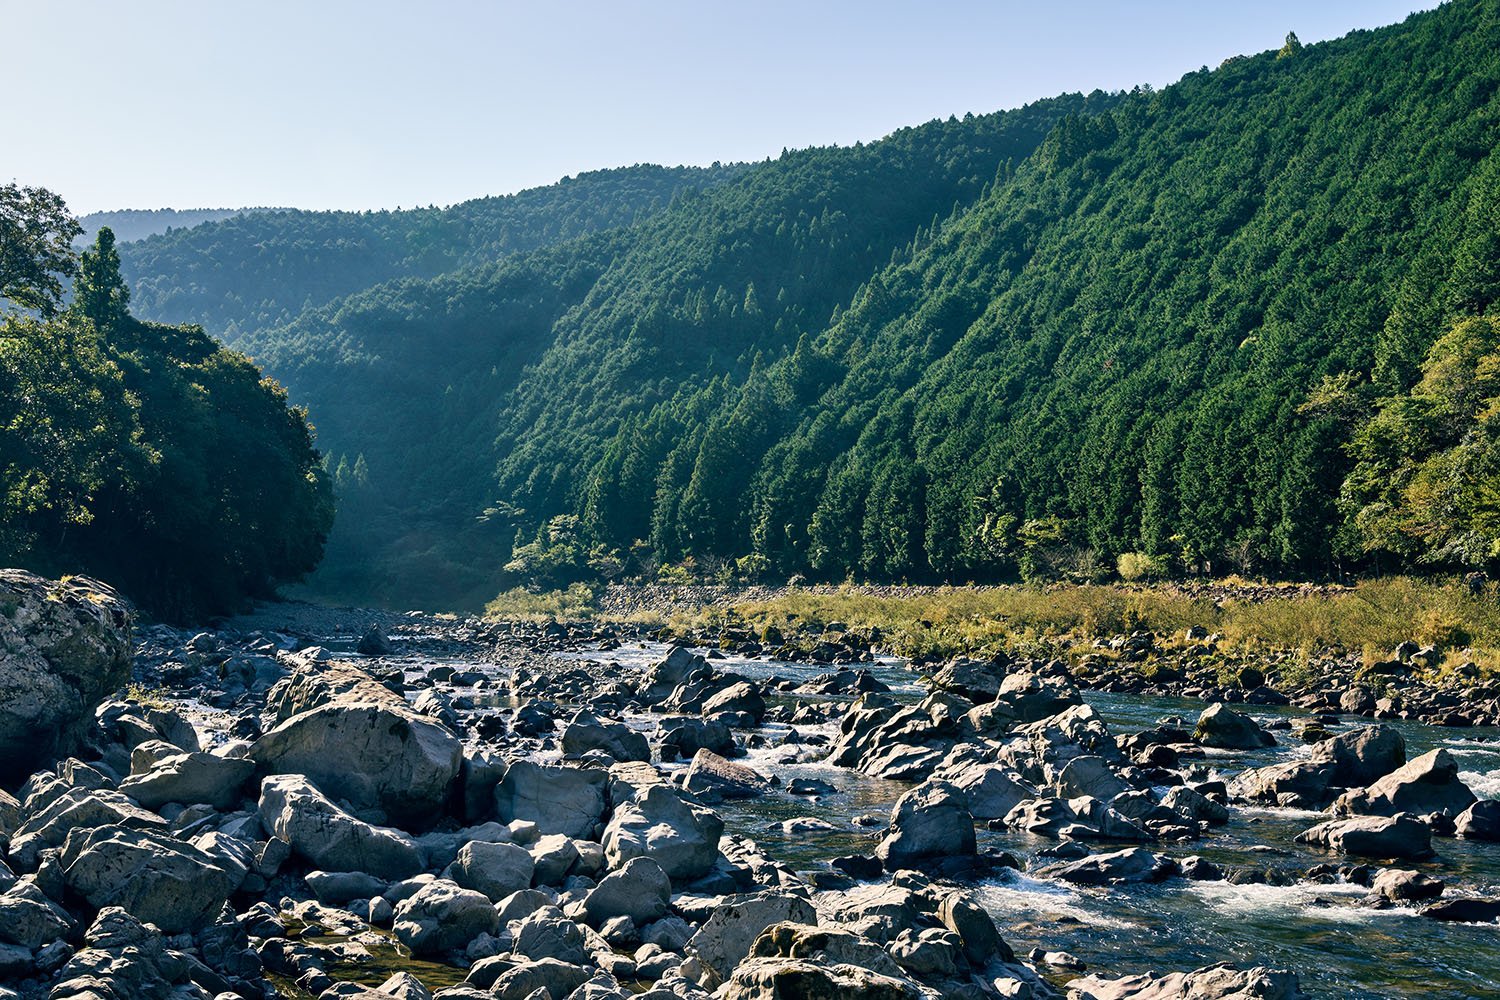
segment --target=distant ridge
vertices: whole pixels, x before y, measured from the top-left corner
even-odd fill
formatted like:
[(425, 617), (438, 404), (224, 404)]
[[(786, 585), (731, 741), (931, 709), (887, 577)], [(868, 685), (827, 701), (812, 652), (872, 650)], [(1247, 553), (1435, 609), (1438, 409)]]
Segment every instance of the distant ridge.
[(106, 226), (112, 229), (118, 242), (132, 242), (165, 232), (169, 229), (190, 228), (206, 222), (218, 222), (232, 217), (287, 210), (283, 208), (265, 207), (245, 207), (241, 208), (204, 208), (179, 210), (171, 208), (151, 209), (124, 209), (91, 213), (80, 218), (85, 231), (78, 241), (81, 246), (91, 244), (100, 229)]

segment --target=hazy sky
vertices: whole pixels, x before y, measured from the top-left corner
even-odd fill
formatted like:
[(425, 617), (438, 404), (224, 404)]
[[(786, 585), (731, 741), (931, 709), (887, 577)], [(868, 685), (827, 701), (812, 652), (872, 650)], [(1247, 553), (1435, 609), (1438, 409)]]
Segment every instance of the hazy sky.
[(1289, 29), (1309, 43), (1400, 20), (1433, 0), (1134, 0), (1033, 0), (1026, 2), (747, 0), (731, 3), (618, 0), (495, 2), (451, 0), (255, 0), (0, 0), (7, 97), (0, 151), (0, 180), (53, 188), (79, 213), (111, 208), (281, 206), (357, 209), (449, 203), (544, 184), (580, 171), (643, 162), (700, 164), (775, 156), (783, 148), (869, 140), (935, 117), (1003, 109), (1062, 92), (1164, 85), (1201, 66), (1279, 46)]

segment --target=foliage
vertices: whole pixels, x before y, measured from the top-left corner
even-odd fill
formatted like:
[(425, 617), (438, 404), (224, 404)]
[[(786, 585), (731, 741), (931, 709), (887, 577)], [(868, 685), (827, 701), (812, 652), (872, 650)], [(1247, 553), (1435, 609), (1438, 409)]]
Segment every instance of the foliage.
[(285, 392), (240, 355), (222, 348), (196, 327), (172, 327), (138, 321), (129, 315), (108, 228), (85, 254), (72, 309), (50, 320), (11, 316), (0, 329), (0, 561), (49, 573), (86, 572), (111, 582), (147, 609), (172, 619), (232, 611), (250, 597), (270, 597), (278, 583), (297, 579), (316, 566), (332, 519), (332, 500), (303, 410), (288, 408)]
[(0, 299), (8, 300), (22, 309), (37, 311), (45, 317), (53, 315), (61, 303), (64, 289), (62, 280), (76, 273), (77, 263), (71, 249), (72, 240), (83, 230), (67, 211), (65, 204), (56, 194), (41, 188), (23, 188), (14, 183), (0, 185)]

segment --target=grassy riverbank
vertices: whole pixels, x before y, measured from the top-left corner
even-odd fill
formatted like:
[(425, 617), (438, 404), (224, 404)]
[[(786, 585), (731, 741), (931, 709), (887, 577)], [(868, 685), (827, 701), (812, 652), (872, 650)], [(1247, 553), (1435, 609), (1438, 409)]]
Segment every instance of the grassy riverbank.
[(1500, 667), (1500, 603), (1494, 583), (1473, 591), (1462, 583), (1389, 577), (1345, 587), (1249, 583), (1233, 578), (1213, 583), (1150, 586), (972, 587), (913, 588), (844, 586), (835, 588), (755, 588), (737, 591), (724, 588), (640, 588), (634, 593), (613, 587), (607, 597), (581, 589), (537, 595), (512, 590), (486, 609), (493, 618), (623, 621), (670, 629), (674, 634), (747, 634), (756, 638), (779, 632), (788, 643), (805, 644), (829, 632), (878, 634), (880, 647), (902, 655), (935, 658), (1005, 649), (1050, 653), (1099, 638), (1145, 630), (1172, 637), (1196, 625), (1223, 637), (1221, 645), (1257, 653), (1355, 651), (1377, 660), (1407, 639), (1487, 667)]

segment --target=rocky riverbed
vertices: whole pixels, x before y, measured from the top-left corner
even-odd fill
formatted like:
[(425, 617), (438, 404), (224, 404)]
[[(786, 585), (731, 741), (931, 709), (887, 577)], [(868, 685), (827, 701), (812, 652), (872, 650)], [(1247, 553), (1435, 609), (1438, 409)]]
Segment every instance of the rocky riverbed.
[(1494, 729), (1433, 727), (1416, 718), (1364, 719), (1331, 705), (1184, 701), (1171, 692), (1089, 691), (1065, 661), (1003, 658), (911, 667), (864, 647), (838, 665), (665, 643), (620, 627), (576, 629), (277, 605), (198, 633), (151, 626), (136, 632), (132, 698), (104, 701), (68, 758), (8, 785), (0, 800), (0, 996), (192, 999), (205, 995), (552, 1000), (622, 997), (1044, 997), (1095, 998), (1491, 997), (1500, 991), (1500, 747)]

